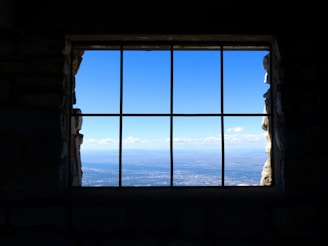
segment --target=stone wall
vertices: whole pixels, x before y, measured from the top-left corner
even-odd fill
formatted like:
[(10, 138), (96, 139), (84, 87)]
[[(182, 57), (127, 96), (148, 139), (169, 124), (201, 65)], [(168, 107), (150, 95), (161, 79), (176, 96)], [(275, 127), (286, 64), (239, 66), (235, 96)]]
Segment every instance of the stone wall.
[(65, 39), (44, 37), (9, 37), (1, 40), (0, 54), (1, 92), (1, 110), (2, 120), (0, 124), (1, 146), (1, 161), (2, 165), (1, 178), (1, 191), (7, 191), (9, 196), (15, 196), (15, 193), (25, 196), (33, 195), (49, 197), (59, 195), (67, 185), (68, 152), (69, 148), (67, 131), (70, 121), (68, 117), (69, 100), (67, 100), (70, 83), (70, 66), (69, 62), (70, 52)]

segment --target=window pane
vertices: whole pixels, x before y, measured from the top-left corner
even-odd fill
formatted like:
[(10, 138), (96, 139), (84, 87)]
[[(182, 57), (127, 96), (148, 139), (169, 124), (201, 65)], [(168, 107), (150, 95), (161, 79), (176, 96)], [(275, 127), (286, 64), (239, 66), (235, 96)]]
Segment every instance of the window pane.
[(264, 83), (265, 72), (263, 65), (263, 59), (266, 54), (268, 54), (268, 51), (224, 51), (224, 113), (263, 113), (264, 101), (263, 95), (269, 88), (269, 84)]
[(174, 51), (174, 113), (220, 113), (220, 51), (207, 51)]
[(124, 51), (123, 78), (123, 113), (168, 113), (170, 110), (170, 51)]
[(265, 139), (265, 132), (261, 127), (262, 117), (255, 116), (253, 117), (225, 117), (224, 121), (225, 125), (225, 186), (248, 185), (259, 185), (260, 182), (262, 169), (267, 157), (267, 153), (265, 151), (266, 140)]
[(170, 186), (170, 152), (169, 148), (170, 144), (169, 140), (170, 130), (170, 122), (169, 117), (124, 117), (123, 120), (122, 167), (122, 186)]
[(174, 156), (174, 171), (173, 182), (174, 186), (212, 186), (221, 185), (221, 148), (220, 125), (220, 117), (174, 117)]
[(83, 113), (119, 113), (120, 79), (120, 51), (85, 51), (82, 62), (76, 77), (76, 86), (75, 90), (76, 94), (76, 107), (81, 109)]
[(119, 165), (119, 117), (90, 117), (84, 116), (82, 127), (80, 133), (84, 135), (83, 143), (81, 146), (82, 176), (82, 186), (118, 186), (119, 174), (118, 175)]

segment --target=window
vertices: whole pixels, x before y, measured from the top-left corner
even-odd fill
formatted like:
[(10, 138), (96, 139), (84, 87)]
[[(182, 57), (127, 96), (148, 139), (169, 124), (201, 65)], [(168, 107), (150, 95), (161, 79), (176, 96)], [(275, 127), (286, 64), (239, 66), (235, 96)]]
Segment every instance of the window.
[(79, 42), (74, 43), (74, 52), (84, 59), (75, 72), (75, 76), (72, 117), (80, 120), (80, 142), (77, 146), (77, 158), (82, 162), (75, 167), (74, 171), (79, 180), (76, 184), (84, 186), (132, 187), (193, 187), (260, 186), (265, 167), (271, 168), (271, 149), (266, 149), (268, 129), (262, 127), (263, 119), (271, 119), (270, 110), (263, 110), (265, 103), (271, 106), (270, 97), (263, 97), (270, 94), (270, 85), (267, 75), (270, 69), (262, 64), (271, 52), (270, 42), (254, 43), (230, 43), (214, 41), (206, 42), (172, 42), (116, 42), (94, 44)]

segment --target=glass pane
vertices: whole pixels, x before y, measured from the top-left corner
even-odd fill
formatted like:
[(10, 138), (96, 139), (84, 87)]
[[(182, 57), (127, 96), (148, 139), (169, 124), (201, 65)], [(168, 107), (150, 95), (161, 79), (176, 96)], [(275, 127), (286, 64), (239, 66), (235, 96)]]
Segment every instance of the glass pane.
[(119, 113), (120, 99), (119, 101), (120, 91), (120, 51), (85, 51), (82, 62), (76, 77), (76, 85), (75, 89), (76, 97), (76, 104), (74, 107), (82, 109), (82, 113)]
[(170, 121), (169, 117), (123, 117), (123, 131), (122, 154), (122, 186), (170, 186), (170, 143), (169, 139), (170, 133)]
[(264, 82), (266, 72), (263, 66), (263, 62), (264, 56), (268, 54), (268, 51), (224, 51), (224, 113), (263, 113), (264, 103), (264, 98), (263, 96), (269, 88), (269, 84), (265, 83)]
[(225, 185), (228, 186), (253, 185), (259, 185), (261, 177), (261, 172), (267, 158), (267, 154), (265, 150), (266, 143), (265, 132), (261, 127), (262, 117), (255, 116), (253, 117), (225, 117), (224, 121), (225, 125)]
[(174, 51), (174, 58), (174, 113), (220, 113), (220, 51)]
[(119, 174), (118, 175), (119, 165), (119, 117), (90, 117), (84, 116), (82, 126), (80, 133), (83, 134), (83, 142), (80, 149), (83, 175), (82, 173), (82, 186), (118, 186)]
[(175, 117), (173, 126), (174, 136), (174, 156), (174, 167), (173, 186), (214, 186), (221, 185), (221, 156), (220, 117)]
[(124, 51), (123, 66), (123, 113), (169, 113), (170, 109), (170, 51)]

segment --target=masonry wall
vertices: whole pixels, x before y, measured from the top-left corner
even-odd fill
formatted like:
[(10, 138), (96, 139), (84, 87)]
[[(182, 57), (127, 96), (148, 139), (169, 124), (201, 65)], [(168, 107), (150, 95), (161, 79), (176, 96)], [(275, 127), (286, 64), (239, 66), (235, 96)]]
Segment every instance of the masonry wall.
[[(56, 1), (35, 8), (27, 3), (13, 3), (1, 0), (1, 5), (6, 7), (5, 15), (0, 19), (2, 35), (0, 39), (0, 140), (0, 245), (84, 245), (279, 245), (288, 240), (294, 243), (317, 244), (327, 241), (325, 222), (328, 218), (325, 196), (327, 188), (326, 179), (327, 169), (325, 151), (327, 135), (325, 120), (326, 110), (324, 86), (327, 64), (324, 40), (310, 31), (301, 15), (295, 15), (300, 18), (298, 24), (288, 32), (284, 31), (293, 25), (289, 22), (282, 24), (271, 22), (264, 26), (259, 24), (260, 18), (246, 19), (242, 23), (221, 21), (228, 18), (229, 14), (220, 15), (209, 6), (179, 5), (167, 15), (168, 8), (165, 4), (142, 6), (132, 4), (123, 10), (104, 8), (95, 1), (68, 1), (64, 3)], [(284, 121), (282, 132), (285, 147), (282, 169), (283, 184), (277, 192), (259, 186), (251, 191), (229, 188), (218, 191), (214, 189), (204, 190), (200, 188), (190, 191), (157, 189), (138, 190), (133, 188), (124, 190), (93, 188), (69, 188), (69, 136), (70, 120), (67, 114), (70, 103), (70, 43), (66, 35), (108, 34), (153, 33), (254, 34), (272, 34), (276, 36), (281, 59), (281, 82), (280, 87)], [(246, 17), (245, 12), (240, 12), (240, 17)]]

